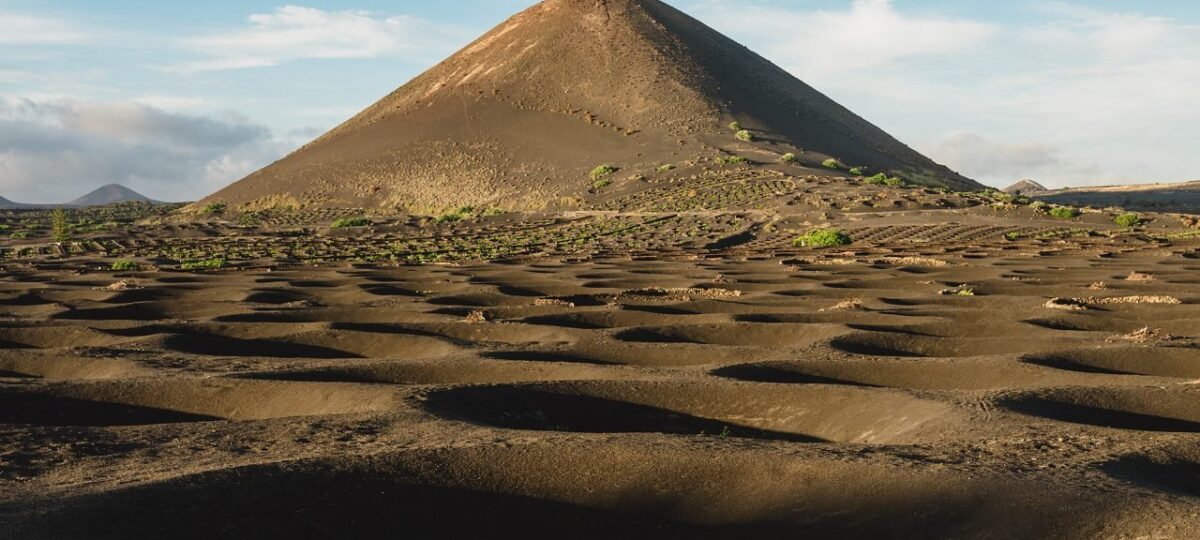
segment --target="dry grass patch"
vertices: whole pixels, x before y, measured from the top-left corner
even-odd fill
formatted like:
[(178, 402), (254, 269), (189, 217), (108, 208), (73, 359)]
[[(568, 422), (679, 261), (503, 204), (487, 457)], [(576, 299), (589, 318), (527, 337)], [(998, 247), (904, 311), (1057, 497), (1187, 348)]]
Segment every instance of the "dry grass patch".
[(646, 288), (621, 292), (618, 296), (617, 300), (627, 300), (684, 302), (699, 299), (719, 299), (738, 298), (744, 295), (743, 291), (718, 288)]
[(1094, 306), (1110, 305), (1139, 304), (1178, 305), (1183, 303), (1180, 299), (1169, 296), (1127, 296), (1123, 297), (1116, 297), (1060, 298), (1053, 298), (1043, 306), (1050, 309), (1056, 309), (1072, 311), (1079, 311), (1088, 309)]

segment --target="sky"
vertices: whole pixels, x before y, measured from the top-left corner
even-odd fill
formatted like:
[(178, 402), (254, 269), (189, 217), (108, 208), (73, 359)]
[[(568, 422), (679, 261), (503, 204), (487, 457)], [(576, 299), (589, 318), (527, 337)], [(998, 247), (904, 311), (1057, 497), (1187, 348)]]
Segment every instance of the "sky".
[[(185, 201), (200, 198), (279, 158), (345, 120), (535, 0), (309, 0), (291, 4), (259, 0), (211, 0), (196, 3), (153, 0), (0, 0), (0, 196), (22, 202), (63, 202), (107, 183), (120, 183), (159, 200)], [(928, 156), (982, 182), (1000, 187), (1028, 177), (1053, 187), (1200, 180), (1200, 3), (1189, 0), (1111, 0), (972, 2), (952, 0), (666, 0), (739, 41)]]

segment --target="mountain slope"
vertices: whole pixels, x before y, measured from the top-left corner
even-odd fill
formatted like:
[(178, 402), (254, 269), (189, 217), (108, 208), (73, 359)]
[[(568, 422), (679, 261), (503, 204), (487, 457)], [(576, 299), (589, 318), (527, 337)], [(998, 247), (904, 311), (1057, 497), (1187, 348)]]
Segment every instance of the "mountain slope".
[(633, 172), (722, 152), (755, 150), (733, 138), (727, 124), (738, 121), (774, 152), (796, 151), (812, 167), (829, 158), (882, 171), (903, 170), (934, 183), (968, 190), (981, 186), (929, 160), (748, 49), (659, 0), (547, 0), (519, 14), (337, 128), (293, 154), (204, 200), (249, 208), (288, 206), (380, 207), (431, 212), (463, 204), (489, 204), (515, 209), (535, 209), (557, 204), (587, 189), (587, 171), (604, 162)]
[(111, 204), (130, 202), (156, 202), (149, 198), (119, 184), (110, 184), (101, 187), (79, 198), (67, 203), (68, 206), (101, 206)]

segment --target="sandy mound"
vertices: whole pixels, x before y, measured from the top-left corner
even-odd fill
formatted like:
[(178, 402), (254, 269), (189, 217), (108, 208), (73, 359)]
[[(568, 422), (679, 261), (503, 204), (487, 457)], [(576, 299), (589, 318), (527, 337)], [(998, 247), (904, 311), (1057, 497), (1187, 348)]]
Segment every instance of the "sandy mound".
[(1120, 502), (1097, 495), (1064, 497), (1051, 483), (974, 477), (970, 473), (881, 466), (863, 467), (817, 455), (780, 456), (758, 451), (719, 452), (670, 444), (650, 447), (614, 441), (600, 448), (590, 445), (540, 444), (403, 453), (367, 458), (305, 461), (249, 467), (197, 475), (65, 500), (46, 516), (20, 516), (12, 530), (26, 538), (124, 538), (167, 534), (181, 538), (208, 538), (222, 535), (296, 537), (339, 535), (378, 536), (401, 530), (417, 536), (566, 535), (579, 538), (639, 536), (650, 530), (662, 538), (782, 537), (833, 538), (861, 535), (895, 538), (954, 537), (981, 538), (1002, 527), (1013, 538), (1041, 537), (1084, 538), (1157, 528), (1148, 517), (1120, 509)]
[(948, 406), (907, 396), (898, 392), (841, 387), (802, 387), (724, 384), (642, 383), (580, 383), (541, 385), (474, 387), (437, 392), (428, 398), (427, 407), (438, 414), (507, 428), (597, 433), (612, 432), (644, 432), (686, 434), (723, 434), (728, 436), (777, 440), (907, 444), (943, 432), (960, 420)]

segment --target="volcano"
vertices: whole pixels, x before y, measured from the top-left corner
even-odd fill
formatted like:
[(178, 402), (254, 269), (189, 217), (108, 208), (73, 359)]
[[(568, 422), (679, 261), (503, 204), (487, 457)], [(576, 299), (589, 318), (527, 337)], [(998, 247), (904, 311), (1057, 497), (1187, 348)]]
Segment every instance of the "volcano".
[(152, 203), (157, 202), (145, 196), (121, 185), (117, 184), (108, 184), (97, 189), (79, 198), (67, 203), (68, 206), (78, 206), (82, 207), (93, 206), (101, 206), (105, 205), (129, 202), (141, 202)]
[[(533, 210), (576, 205), (591, 183), (588, 172), (604, 163), (631, 175), (666, 165), (703, 163), (704, 157), (730, 153), (773, 164), (786, 153), (796, 154), (795, 166), (829, 175), (828, 160), (869, 171), (905, 175), (921, 183), (963, 190), (982, 186), (930, 160), (757, 54), (689, 16), (658, 0), (547, 0), (515, 16), (343, 124), (285, 158), (205, 199), (201, 204), (219, 202), (246, 210), (286, 207), (384, 208), (419, 213), (466, 205), (490, 205), (513, 210)], [(752, 134), (753, 141), (737, 140), (731, 127), (735, 122)]]

